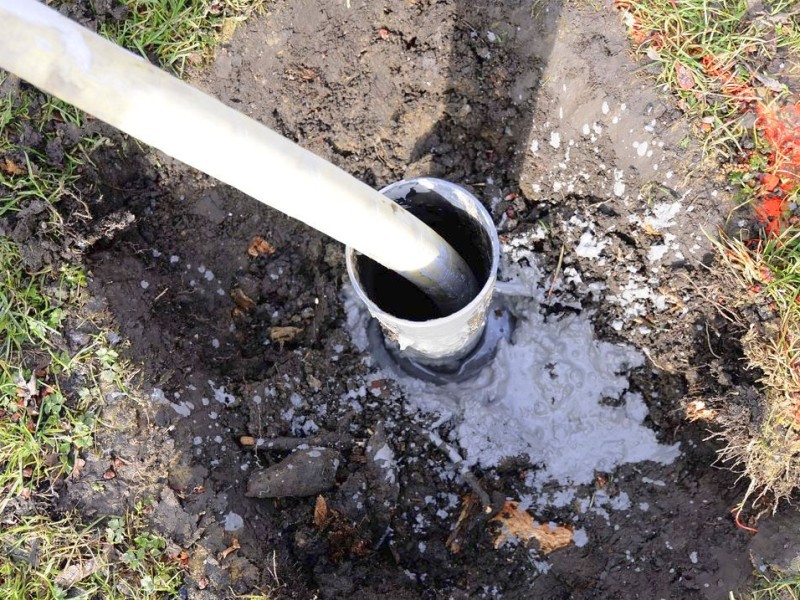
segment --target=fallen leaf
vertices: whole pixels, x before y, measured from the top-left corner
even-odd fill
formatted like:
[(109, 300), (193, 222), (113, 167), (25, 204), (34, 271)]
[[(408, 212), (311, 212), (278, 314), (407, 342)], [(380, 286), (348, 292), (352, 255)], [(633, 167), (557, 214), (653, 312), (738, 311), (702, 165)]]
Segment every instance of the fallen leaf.
[(230, 546), (220, 553), (219, 558), (220, 561), (224, 560), (227, 556), (236, 550), (240, 548), (240, 545), (237, 538), (235, 536), (232, 541)]
[(321, 495), (319, 495), (316, 500), (314, 511), (314, 522), (318, 529), (323, 529), (329, 520), (329, 512), (325, 498)]
[(753, 72), (753, 74), (758, 81), (759, 81), (766, 87), (773, 92), (780, 93), (784, 91), (784, 85), (775, 79), (764, 74), (757, 72)]
[(103, 545), (102, 554), (91, 559), (83, 561), (77, 564), (72, 564), (63, 569), (61, 573), (55, 577), (54, 583), (65, 590), (70, 588), (82, 580), (96, 572), (106, 565), (112, 548), (110, 545)]
[(675, 70), (679, 86), (683, 89), (686, 90), (693, 88), (695, 84), (695, 81), (691, 69), (690, 69), (681, 63), (676, 63)]
[(661, 62), (662, 58), (660, 54), (653, 46), (649, 46), (646, 52), (647, 57), (654, 61), (656, 61)]
[(256, 304), (244, 291), (239, 288), (235, 288), (231, 291), (230, 295), (232, 299), (237, 305), (237, 306), (246, 311), (255, 308)]
[(262, 254), (271, 255), (276, 252), (276, 248), (260, 236), (254, 236), (250, 242), (247, 252), (251, 257), (256, 257)]
[(498, 549), (508, 542), (514, 540), (518, 540), (524, 543), (534, 540), (538, 542), (540, 553), (548, 554), (569, 544), (572, 540), (573, 533), (569, 527), (558, 525), (553, 527), (549, 524), (541, 524), (535, 521), (532, 515), (526, 511), (519, 509), (519, 503), (514, 501), (506, 501), (503, 507), (498, 514), (490, 519), (488, 523), (497, 523), (501, 526), (494, 538), (494, 547)]
[(350, 553), (354, 556), (362, 558), (368, 555), (370, 551), (370, 542), (367, 540), (359, 539), (351, 546)]
[(290, 326), (279, 326), (277, 327), (271, 327), (269, 330), (270, 341), (274, 342), (285, 343), (294, 340), (296, 337), (302, 330), (301, 328)]
[(686, 417), (690, 422), (699, 421), (710, 421), (716, 416), (716, 412), (707, 406), (706, 403), (700, 400), (693, 400), (687, 404), (685, 409)]
[(179, 563), (181, 567), (187, 567), (189, 560), (189, 556), (186, 550), (181, 549), (179, 553), (172, 557), (175, 561)]
[(0, 169), (4, 174), (13, 176), (26, 174), (28, 172), (25, 168), (18, 165), (9, 157), (4, 157), (2, 161), (0, 161)]
[(18, 377), (16, 382), (17, 388), (17, 396), (20, 398), (25, 400), (25, 405), (28, 403), (26, 402), (38, 396), (38, 388), (36, 375), (32, 373), (30, 380), (26, 381), (21, 377)]

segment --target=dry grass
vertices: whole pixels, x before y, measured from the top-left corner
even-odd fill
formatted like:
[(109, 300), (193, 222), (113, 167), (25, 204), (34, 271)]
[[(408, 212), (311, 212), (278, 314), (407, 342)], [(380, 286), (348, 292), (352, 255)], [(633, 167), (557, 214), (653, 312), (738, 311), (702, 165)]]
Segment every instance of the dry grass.
[(720, 260), (729, 277), (730, 283), (718, 299), (725, 313), (738, 320), (746, 330), (741, 342), (749, 368), (757, 372), (762, 394), (757, 398), (729, 397), (721, 404), (717, 421), (721, 428), (720, 436), (727, 442), (721, 453), (721, 459), (743, 473), (750, 481), (744, 501), (775, 509), (781, 500), (789, 497), (800, 482), (800, 232), (789, 233), (751, 244), (749, 248), (744, 242), (725, 237), (718, 243)]

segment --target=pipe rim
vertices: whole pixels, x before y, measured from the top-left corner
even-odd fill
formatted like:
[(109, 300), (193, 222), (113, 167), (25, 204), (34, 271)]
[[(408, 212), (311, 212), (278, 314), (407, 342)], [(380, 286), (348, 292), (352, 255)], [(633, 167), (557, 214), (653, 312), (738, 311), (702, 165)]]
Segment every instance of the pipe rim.
[(382, 309), (366, 294), (357, 275), (356, 262), (357, 250), (347, 245), (345, 249), (346, 267), (349, 279), (358, 297), (368, 308), (370, 313), (379, 320), (388, 319), (400, 325), (405, 329), (417, 330), (430, 328), (434, 325), (445, 325), (450, 321), (460, 320), (469, 313), (475, 313), (485, 302), (486, 297), (492, 295), (496, 282), (500, 258), (500, 243), (496, 228), (490, 214), (476, 196), (466, 189), (449, 181), (432, 177), (418, 177), (395, 182), (384, 187), (378, 191), (395, 201), (389, 193), (406, 186), (409, 192), (414, 186), (420, 186), (439, 195), (447, 201), (453, 203), (452, 197), (460, 194), (467, 198), (477, 214), (475, 215), (466, 210), (470, 217), (475, 218), (489, 235), (492, 257), (488, 276), (483, 286), (469, 303), (457, 311), (443, 317), (421, 321), (414, 321), (398, 317)]

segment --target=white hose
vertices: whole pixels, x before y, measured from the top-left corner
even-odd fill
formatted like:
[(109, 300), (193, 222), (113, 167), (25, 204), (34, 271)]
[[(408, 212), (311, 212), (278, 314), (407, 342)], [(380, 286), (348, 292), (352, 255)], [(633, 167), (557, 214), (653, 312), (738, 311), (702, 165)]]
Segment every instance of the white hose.
[(35, 0), (0, 0), (0, 67), (179, 160), (214, 177), (352, 247), (390, 269), (396, 271), (425, 291), (447, 313), (464, 307), (478, 293), (478, 284), (465, 262), (442, 237), (404, 209), (335, 166), (305, 150), (271, 130), (77, 24)]

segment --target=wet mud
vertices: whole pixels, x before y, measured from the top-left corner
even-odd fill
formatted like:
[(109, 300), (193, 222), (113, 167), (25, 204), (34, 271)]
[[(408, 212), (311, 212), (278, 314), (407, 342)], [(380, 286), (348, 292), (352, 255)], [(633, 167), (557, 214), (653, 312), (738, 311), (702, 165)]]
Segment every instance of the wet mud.
[[(547, 278), (561, 278), (562, 292), (580, 303), (548, 304), (548, 319), (580, 311), (589, 313), (601, 339), (632, 344), (648, 357), (631, 376), (631, 388), (642, 394), (649, 411), (645, 422), (664, 443), (681, 443), (681, 456), (672, 464), (640, 463), (621, 466), (577, 491), (592, 504), (541, 507), (536, 519), (571, 524), (588, 538), (547, 556), (521, 544), (495, 549), (488, 514), (472, 515), (456, 553), (449, 542), (471, 484), (427, 433), (430, 429), (457, 447), (453, 423), (434, 424), (435, 415), (412, 411), (401, 388), (380, 374), (352, 339), (343, 300), (344, 266), (342, 245), (171, 159), (119, 138), (94, 156), (92, 215), (96, 220), (125, 224), (93, 242), (88, 259), (97, 306), (115, 319), (125, 356), (138, 365), (147, 402), (108, 410), (116, 431), (100, 441), (106, 448), (87, 460), (87, 472), (101, 471), (108, 454), (128, 455), (135, 467), (101, 490), (82, 482), (71, 483), (64, 501), (91, 515), (112, 514), (146, 496), (154, 526), (190, 553), (184, 592), (189, 598), (222, 598), (258, 590), (286, 598), (723, 598), (749, 581), (748, 533), (736, 527), (730, 513), (744, 491), (735, 474), (714, 466), (716, 450), (703, 424), (687, 424), (681, 411), (686, 398), (714, 397), (748, 383), (735, 348), (721, 342), (731, 332), (703, 295), (712, 281), (708, 232), (735, 219), (723, 181), (703, 164), (679, 112), (636, 72), (619, 17), (607, 6), (550, 1), (529, 3), (410, 0), (373, 3), (278, 0), (266, 14), (242, 24), (195, 84), (377, 188), (419, 174), (440, 177), (470, 188), (491, 212), (504, 243), (533, 250)], [(471, 471), (493, 504), (531, 494), (524, 481), (538, 466), (516, 456), (495, 467)], [(272, 475), (253, 484), (251, 474), (267, 467)], [(220, 559), (235, 537), (241, 548)], [(292, 453), (304, 443), (305, 463)]]

